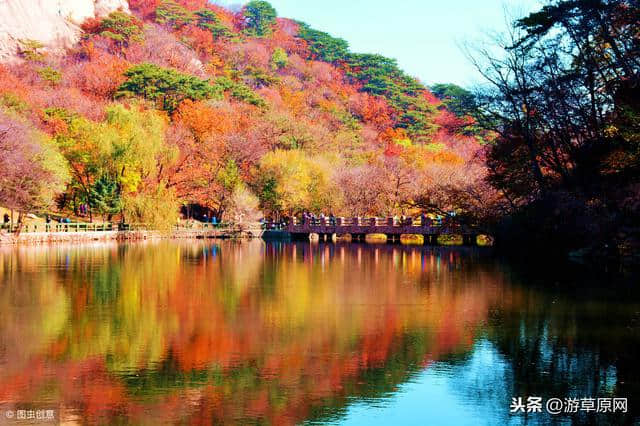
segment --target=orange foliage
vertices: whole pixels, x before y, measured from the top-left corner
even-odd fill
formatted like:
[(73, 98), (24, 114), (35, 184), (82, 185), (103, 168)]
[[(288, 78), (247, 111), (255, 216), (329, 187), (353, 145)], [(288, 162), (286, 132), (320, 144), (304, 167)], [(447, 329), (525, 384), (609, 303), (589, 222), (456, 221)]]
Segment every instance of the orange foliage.
[(434, 120), (435, 124), (445, 128), (449, 132), (455, 133), (461, 130), (466, 126), (473, 124), (474, 120), (470, 117), (459, 117), (447, 110), (441, 109)]
[(205, 67), (205, 71), (210, 75), (215, 76), (219, 76), (223, 74), (224, 67), (225, 63), (223, 59), (217, 54), (213, 54), (208, 62)]
[(160, 0), (129, 0), (129, 5), (131, 9), (141, 14), (145, 18), (151, 17), (155, 15), (155, 9), (160, 5)]
[(392, 115), (392, 111), (386, 100), (382, 97), (374, 96), (364, 93), (359, 93), (350, 97), (350, 107), (353, 114), (357, 117), (361, 118), (364, 122), (369, 123), (379, 130), (382, 130), (393, 125)]
[(394, 143), (389, 142), (385, 145), (384, 154), (387, 157), (395, 157), (399, 156), (402, 152), (402, 146), (399, 145)]
[(47, 118), (43, 117), (44, 129), (46, 132), (52, 135), (63, 134), (67, 133), (68, 129), (68, 125), (63, 119), (55, 117), (49, 117)]
[(402, 128), (387, 128), (381, 133), (380, 133), (379, 137), (381, 141), (387, 143), (410, 139), (406, 130)]
[(235, 20), (235, 15), (229, 10), (223, 7), (210, 3), (207, 5), (207, 9), (214, 11), (221, 24), (226, 26), (230, 28), (233, 28)]
[(429, 104), (434, 105), (438, 105), (442, 103), (443, 102), (432, 93), (428, 90), (423, 90), (422, 93), (423, 97), (426, 99)]
[(3, 65), (0, 65), (0, 93), (5, 93), (9, 92), (18, 95), (22, 95), (26, 96), (28, 93), (28, 88), (21, 79), (17, 78), (14, 74), (10, 72), (8, 68)]
[(88, 94), (98, 97), (108, 98), (112, 97), (116, 90), (125, 80), (124, 73), (130, 64), (125, 60), (116, 56), (103, 53), (97, 53), (92, 56), (90, 61), (82, 65), (73, 82), (74, 86), (78, 87)]
[(177, 0), (177, 3), (189, 10), (194, 11), (205, 8), (210, 3), (206, 0)]
[(181, 29), (181, 34), (189, 40), (192, 48), (202, 57), (208, 57), (212, 52), (213, 36), (211, 32), (191, 25), (187, 25)]
[(276, 47), (280, 47), (285, 50), (288, 54), (296, 54), (305, 57), (309, 57), (308, 47), (306, 41), (296, 37), (299, 26), (296, 22), (289, 19), (278, 18), (276, 27), (268, 40), (271, 49)]
[(223, 135), (233, 127), (233, 122), (229, 113), (222, 109), (212, 107), (205, 102), (199, 101), (195, 102), (190, 100), (185, 100), (180, 105), (173, 118), (185, 125), (192, 131), (197, 141), (202, 141), (211, 137), (218, 137)]
[(460, 165), (464, 164), (464, 159), (455, 153), (450, 151), (441, 151), (429, 156), (430, 160), (436, 163), (445, 164), (456, 165)]
[(280, 91), (280, 95), (283, 102), (286, 107), (292, 112), (294, 116), (298, 116), (304, 114), (306, 107), (306, 94), (301, 91), (294, 91), (286, 87), (282, 87)]
[(380, 133), (378, 138), (380, 142), (384, 145), (384, 155), (387, 157), (395, 157), (399, 155), (403, 152), (403, 146), (400, 142), (410, 140), (408, 135), (405, 129), (401, 128), (387, 128), (381, 133)]
[(83, 22), (81, 26), (82, 30), (86, 33), (94, 34), (100, 31), (101, 24), (102, 20), (98, 18), (96, 18), (90, 17)]

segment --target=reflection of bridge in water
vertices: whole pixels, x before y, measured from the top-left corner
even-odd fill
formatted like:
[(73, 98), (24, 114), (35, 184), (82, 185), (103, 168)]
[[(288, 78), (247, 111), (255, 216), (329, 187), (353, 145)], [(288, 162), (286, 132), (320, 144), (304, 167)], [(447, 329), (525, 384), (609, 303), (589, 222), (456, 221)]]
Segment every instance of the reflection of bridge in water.
[(419, 220), (415, 221), (411, 218), (406, 219), (402, 222), (395, 218), (348, 218), (339, 217), (335, 218), (329, 218), (309, 219), (302, 221), (294, 218), (285, 228), (291, 235), (292, 240), (306, 240), (316, 233), (321, 241), (332, 240), (334, 236), (343, 236), (350, 235), (353, 241), (365, 241), (366, 235), (375, 234), (382, 234), (386, 236), (388, 242), (399, 242), (401, 235), (421, 235), (424, 239), (424, 244), (431, 245), (437, 245), (439, 235), (460, 235), (464, 245), (477, 245), (477, 236), (481, 233), (475, 228), (455, 223), (448, 223), (440, 224), (427, 219), (423, 222)]

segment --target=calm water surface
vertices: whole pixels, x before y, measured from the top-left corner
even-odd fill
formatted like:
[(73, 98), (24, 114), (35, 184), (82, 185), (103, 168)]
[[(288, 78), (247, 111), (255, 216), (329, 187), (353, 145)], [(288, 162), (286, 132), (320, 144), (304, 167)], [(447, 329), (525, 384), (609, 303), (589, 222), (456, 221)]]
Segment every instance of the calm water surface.
[[(570, 423), (631, 424), (638, 421), (640, 388), (640, 297), (634, 283), (568, 266), (557, 268), (540, 261), (519, 268), (498, 262), (477, 250), (381, 245), (190, 241), (9, 248), (0, 248), (0, 423), (7, 421), (2, 413), (22, 409), (55, 409), (56, 419), (71, 424), (354, 424), (481, 425)], [(625, 416), (606, 414), (508, 414), (512, 396), (569, 397), (627, 397), (629, 413)]]

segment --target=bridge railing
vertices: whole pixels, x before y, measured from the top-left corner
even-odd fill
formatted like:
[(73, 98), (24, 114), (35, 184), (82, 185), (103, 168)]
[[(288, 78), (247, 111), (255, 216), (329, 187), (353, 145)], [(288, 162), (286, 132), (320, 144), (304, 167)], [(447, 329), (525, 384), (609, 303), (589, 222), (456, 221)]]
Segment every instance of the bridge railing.
[(233, 223), (227, 222), (219, 222), (215, 223), (201, 222), (194, 221), (181, 224), (174, 225), (174, 229), (178, 231), (191, 230), (212, 230), (227, 229), (233, 226)]
[(60, 223), (55, 222), (51, 223), (25, 224), (21, 227), (15, 223), (13, 226), (5, 224), (0, 226), (0, 228), (10, 233), (14, 233), (19, 230), (23, 233), (46, 232), (99, 232), (110, 231), (127, 230), (133, 226), (129, 224), (115, 223), (92, 223), (80, 222)]
[(369, 227), (437, 227), (445, 226), (450, 227), (460, 226), (457, 224), (439, 220), (415, 218), (407, 218), (389, 217), (385, 218), (377, 217), (326, 217), (322, 218), (303, 218), (305, 219), (293, 218), (289, 224), (289, 228), (306, 227), (322, 227), (326, 226), (335, 227), (350, 227), (354, 226)]
[(291, 223), (288, 224), (283, 222), (274, 222), (268, 221), (266, 222), (262, 222), (261, 226), (263, 230), (286, 230), (290, 225), (291, 227)]
[[(16, 223), (12, 226), (9, 224), (0, 224), (0, 230), (10, 233), (16, 233), (19, 228), (21, 233), (52, 232), (94, 232), (117, 231), (139, 231), (150, 230), (149, 224), (139, 223), (97, 223), (77, 222), (63, 223), (54, 222), (50, 223), (25, 224), (20, 228)], [(177, 231), (192, 230), (204, 231), (211, 230), (227, 229), (234, 225), (228, 222), (210, 223), (195, 222), (174, 225), (173, 229)]]

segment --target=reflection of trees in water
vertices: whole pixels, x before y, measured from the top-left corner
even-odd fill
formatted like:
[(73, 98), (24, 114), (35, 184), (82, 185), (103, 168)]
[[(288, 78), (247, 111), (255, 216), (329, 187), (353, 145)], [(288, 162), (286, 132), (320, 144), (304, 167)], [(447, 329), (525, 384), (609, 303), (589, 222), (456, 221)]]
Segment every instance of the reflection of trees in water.
[[(579, 413), (572, 416), (551, 416), (545, 413), (518, 417), (531, 424), (548, 424), (555, 421), (606, 424), (621, 424), (638, 422), (638, 410), (633, 403), (639, 395), (640, 371), (637, 363), (640, 347), (638, 290), (610, 276), (605, 279), (599, 275), (580, 275), (580, 270), (570, 269), (564, 274), (531, 274), (526, 281), (504, 267), (500, 272), (511, 284), (498, 288), (498, 295), (487, 309), (487, 324), (472, 350), (459, 356), (444, 356), (430, 367), (433, 374), (445, 374), (450, 378), (452, 390), (477, 411), (481, 406), (493, 413), (504, 413), (503, 423), (519, 420), (508, 415), (508, 408), (512, 397), (542, 396), (545, 400), (552, 397), (629, 397), (629, 415), (602, 415)], [(610, 287), (602, 289), (601, 282), (610, 282)], [(529, 270), (523, 270), (526, 277)]]
[[(122, 378), (129, 391), (152, 402), (173, 390), (181, 390), (188, 389), (197, 390), (199, 400), (197, 417), (209, 418), (215, 421), (232, 421), (244, 423), (277, 418), (288, 423), (305, 419), (322, 422), (339, 419), (343, 415), (348, 404), (355, 399), (373, 400), (390, 396), (396, 391), (399, 385), (406, 382), (425, 367), (420, 362), (425, 356), (424, 352), (415, 349), (429, 343), (420, 340), (425, 340), (423, 335), (409, 336), (396, 336), (393, 346), (395, 350), (383, 364), (359, 371), (357, 375), (348, 375), (338, 388), (326, 393), (317, 395), (304, 401), (295, 401), (299, 406), (289, 407), (303, 411), (282, 413), (263, 413), (258, 407), (252, 406), (255, 396), (267, 387), (275, 404), (279, 398), (283, 404), (289, 396), (276, 377), (266, 379), (260, 367), (254, 362), (242, 363), (226, 370), (215, 366), (206, 369), (185, 371), (173, 354), (169, 353), (163, 362), (153, 368), (141, 370)], [(182, 406), (182, 416), (187, 418), (196, 414)], [(216, 390), (215, 394), (210, 394), (211, 386)]]
[[(23, 277), (19, 280), (0, 279), (0, 383), (25, 368), (29, 368), (30, 359), (38, 357), (47, 350), (48, 346), (64, 328), (68, 319), (70, 307), (65, 290), (55, 280), (53, 276), (34, 270), (28, 277)], [(4, 391), (0, 385), (0, 402)]]
[[(595, 374), (588, 368), (615, 364), (618, 370), (605, 370), (620, 379), (620, 346), (628, 335), (604, 335), (605, 327), (595, 324), (605, 315), (622, 327), (625, 317), (608, 302), (576, 301), (537, 289), (511, 285), (503, 270), (474, 251), (442, 248), (317, 244), (265, 244), (261, 242), (191, 242), (138, 245), (105, 245), (86, 249), (68, 248), (11, 255), (0, 253), (0, 264), (19, 264), (22, 275), (43, 265), (55, 266), (54, 278), (70, 302), (69, 327), (47, 338), (49, 348), (34, 350), (51, 376), (58, 382), (60, 403), (76, 406), (80, 400), (83, 418), (104, 421), (125, 417), (134, 422), (143, 420), (140, 413), (156, 412), (158, 419), (201, 419), (212, 422), (228, 420), (288, 423), (309, 419), (335, 418), (353, 398), (382, 398), (429, 364), (455, 369), (456, 388), (466, 399), (505, 411), (512, 394), (568, 396), (567, 385), (584, 392)], [(477, 336), (485, 334), (504, 359), (504, 368), (482, 368)], [(42, 380), (33, 379), (32, 385), (8, 390), (8, 398), (28, 400), (41, 391)], [(73, 368), (83, 380), (82, 391), (76, 391), (60, 371)], [(620, 343), (606, 353), (605, 346), (617, 338)], [(9, 291), (18, 291), (16, 275)], [(593, 325), (590, 338), (584, 326)]]
[[(71, 306), (68, 326), (46, 340), (51, 346), (35, 351), (41, 360), (41, 370), (21, 370), (23, 387), (8, 387), (8, 400), (31, 400), (54, 382), (56, 403), (69, 404), (89, 419), (116, 419), (124, 413), (140, 413), (140, 404), (162, 416), (193, 416), (222, 420), (226, 418), (292, 422), (307, 418), (323, 407), (338, 410), (351, 394), (371, 397), (391, 391), (423, 363), (446, 354), (468, 351), (473, 338), (473, 326), (482, 320), (488, 302), (480, 290), (467, 282), (476, 278), (460, 267), (462, 260), (455, 252), (380, 247), (309, 245), (267, 245), (260, 243), (189, 243), (180, 244), (104, 245), (17, 252), (1, 255), (3, 264), (19, 262), (20, 278), (43, 265), (64, 290)], [(82, 387), (64, 374), (65, 369), (82, 378)], [(9, 290), (19, 290), (16, 279)], [(485, 273), (482, 281), (492, 280)]]
[[(376, 251), (334, 246), (312, 246), (307, 244), (298, 246), (284, 245), (266, 246), (264, 264), (260, 275), (270, 289), (267, 297), (254, 298), (256, 291), (239, 297), (243, 302), (232, 323), (226, 324), (222, 333), (241, 332), (229, 341), (245, 341), (242, 353), (248, 355), (235, 360), (225, 372), (225, 387), (233, 389), (226, 395), (204, 395), (202, 401), (203, 411), (220, 415), (244, 406), (237, 415), (244, 419), (304, 419), (327, 406), (329, 412), (337, 410), (350, 395), (366, 394), (376, 387), (372, 381), (376, 377), (387, 392), (407, 378), (414, 366), (446, 353), (468, 350), (472, 337), (466, 325), (476, 323), (486, 308), (486, 302), (473, 286), (455, 291), (438, 288), (436, 263), (441, 263), (444, 271), (448, 262), (434, 258), (434, 274), (424, 274), (422, 285), (416, 286), (414, 280), (407, 284), (407, 277), (419, 278), (422, 269), (420, 251), (392, 250), (396, 257), (381, 251), (376, 259)], [(264, 392), (277, 396), (285, 411), (261, 411), (256, 406)], [(251, 337), (238, 330), (236, 325), (250, 322), (252, 330)], [(234, 381), (231, 371), (241, 371), (238, 381)], [(449, 281), (448, 275), (443, 273), (440, 279)], [(446, 320), (446, 316), (460, 319), (456, 321)], [(249, 315), (254, 315), (251, 321), (243, 321)], [(367, 267), (356, 268), (356, 264)]]
[[(640, 334), (633, 322), (640, 309), (636, 290), (615, 282), (615, 278), (584, 274), (584, 270), (570, 268), (560, 272), (544, 274), (524, 272), (522, 280), (516, 273), (512, 278), (516, 283), (523, 280), (523, 284), (514, 284), (514, 291), (520, 295), (520, 302), (512, 306), (496, 306), (492, 308), (488, 328), (488, 338), (510, 363), (511, 386), (511, 396), (541, 396), (545, 399), (553, 397), (627, 397), (634, 400), (639, 394), (640, 372), (637, 363), (640, 345)], [(611, 423), (620, 424), (638, 416), (637, 408), (630, 404), (630, 416), (596, 416), (592, 413), (575, 415), (570, 419), (580, 422), (597, 421), (603, 424)], [(551, 418), (538, 415), (535, 420), (546, 424)], [(608, 288), (602, 288), (603, 281), (608, 283)]]

